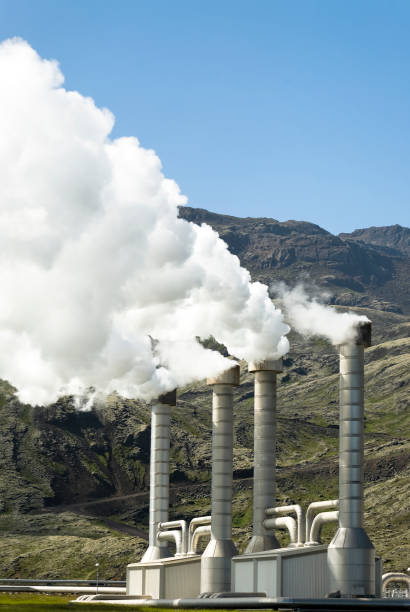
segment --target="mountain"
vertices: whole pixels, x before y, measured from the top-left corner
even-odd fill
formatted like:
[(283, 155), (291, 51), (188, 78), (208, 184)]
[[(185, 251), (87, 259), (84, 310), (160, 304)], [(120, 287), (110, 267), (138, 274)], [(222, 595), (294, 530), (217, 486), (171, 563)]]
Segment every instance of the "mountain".
[(269, 218), (240, 218), (213, 213), (206, 210), (180, 206), (180, 217), (198, 224), (206, 223), (212, 226), (227, 244), (230, 251), (238, 256), (242, 265), (250, 271), (253, 279), (269, 284), (282, 280), (293, 284), (300, 279), (333, 294), (332, 304), (367, 307), (406, 314), (410, 314), (410, 268), (409, 243), (410, 229), (397, 226), (385, 228), (372, 228), (335, 236), (316, 225), (307, 222), (293, 221), (280, 222)]
[[(4, 381), (0, 385), (0, 527), (2, 534), (1, 576), (8, 577), (90, 578), (97, 557), (105, 578), (123, 578), (127, 562), (139, 560), (147, 532), (150, 429), (150, 407), (142, 402), (125, 400), (115, 395), (89, 412), (76, 411), (70, 398), (63, 398), (47, 409), (20, 404), (12, 387)], [(334, 308), (343, 310), (346, 304), (373, 320), (373, 346), (366, 350), (365, 501), (367, 530), (385, 564), (385, 571), (407, 569), (410, 557), (410, 520), (408, 501), (410, 494), (410, 414), (409, 407), (410, 349), (409, 290), (404, 278), (408, 264), (405, 239), (408, 228), (372, 228), (337, 237), (315, 225), (303, 222), (231, 217), (182, 206), (180, 215), (197, 223), (207, 222), (215, 228), (255, 278), (269, 282), (306, 278), (335, 293)], [(304, 507), (311, 501), (337, 497), (338, 401), (338, 358), (335, 349), (321, 338), (306, 339), (291, 331), (291, 350), (284, 360), (284, 373), (278, 377), (278, 454), (277, 487), (278, 503), (302, 503)], [(211, 393), (204, 381), (179, 390), (178, 404), (172, 411), (171, 486), (171, 518), (188, 518), (210, 513)], [(253, 378), (241, 363), (241, 386), (235, 391), (234, 510), (234, 537), (241, 550), (249, 536), (252, 516)], [(330, 540), (331, 527), (325, 529), (325, 540)]]
[(340, 238), (377, 246), (386, 247), (406, 256), (410, 256), (410, 229), (396, 224), (392, 226), (374, 227), (356, 230), (350, 234), (339, 234)]

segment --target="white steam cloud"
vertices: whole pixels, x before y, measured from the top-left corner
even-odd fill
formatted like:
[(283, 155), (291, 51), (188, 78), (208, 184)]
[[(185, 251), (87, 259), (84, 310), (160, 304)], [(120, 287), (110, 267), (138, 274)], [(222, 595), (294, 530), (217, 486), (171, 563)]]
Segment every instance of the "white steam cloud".
[(272, 285), (272, 291), (281, 298), (287, 318), (296, 331), (306, 336), (316, 335), (327, 338), (333, 345), (339, 345), (354, 340), (357, 334), (358, 324), (370, 321), (366, 316), (351, 312), (343, 313), (338, 312), (333, 308), (323, 304), (318, 297), (309, 297), (303, 284), (299, 284), (291, 289), (283, 282)]
[[(0, 44), (0, 77), (3, 91), (0, 100), (0, 234), (1, 244), (0, 267), (0, 376), (17, 387), (21, 401), (42, 404), (52, 402), (63, 393), (79, 393), (92, 385), (105, 394), (114, 390), (125, 396), (148, 399), (186, 383), (222, 372), (233, 362), (199, 345), (194, 338), (212, 335), (239, 359), (256, 360), (284, 355), (288, 350), (287, 325), (269, 298), (266, 285), (250, 282), (250, 275), (228, 251), (226, 245), (209, 226), (199, 227), (178, 218), (178, 206), (187, 202), (175, 182), (162, 176), (160, 160), (153, 151), (142, 148), (136, 138), (109, 139), (115, 118), (108, 110), (97, 108), (93, 100), (62, 87), (64, 79), (56, 62), (41, 59), (26, 42), (15, 38)], [(149, 335), (159, 340), (154, 354)]]

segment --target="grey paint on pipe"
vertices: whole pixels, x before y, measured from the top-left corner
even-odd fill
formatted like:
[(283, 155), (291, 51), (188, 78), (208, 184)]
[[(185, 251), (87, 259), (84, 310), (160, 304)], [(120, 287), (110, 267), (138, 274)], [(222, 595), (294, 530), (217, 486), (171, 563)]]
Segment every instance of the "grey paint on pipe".
[(169, 512), (169, 465), (170, 443), (170, 418), (171, 406), (176, 406), (176, 390), (162, 396), (151, 407), (151, 437), (150, 460), (150, 496), (149, 519), (149, 546), (141, 560), (145, 562), (168, 557), (170, 555), (166, 540), (157, 541), (157, 530), (158, 523), (168, 522)]
[(276, 456), (276, 398), (277, 376), (283, 369), (282, 359), (277, 360), (267, 360), (260, 362), (249, 362), (248, 370), (255, 373), (254, 390), (254, 465), (253, 488), (253, 535), (244, 553), (249, 554), (279, 548), (279, 543), (273, 533), (268, 531), (264, 525), (265, 511), (268, 507), (275, 504), (276, 490), (275, 482)]
[(356, 340), (340, 346), (340, 414), (339, 447), (339, 527), (328, 549), (328, 560), (330, 592), (340, 591), (342, 597), (375, 596), (375, 553), (374, 548), (363, 526), (363, 472), (364, 428), (364, 346), (370, 346), (371, 323), (358, 325), (358, 332)]
[(212, 433), (212, 458), (211, 517), (211, 538), (201, 558), (201, 592), (214, 592), (229, 591), (231, 587), (231, 559), (237, 552), (232, 540), (232, 482), (233, 460), (233, 387), (239, 385), (240, 368), (236, 365), (215, 378), (208, 379), (207, 383), (213, 387), (212, 413), (213, 428)]

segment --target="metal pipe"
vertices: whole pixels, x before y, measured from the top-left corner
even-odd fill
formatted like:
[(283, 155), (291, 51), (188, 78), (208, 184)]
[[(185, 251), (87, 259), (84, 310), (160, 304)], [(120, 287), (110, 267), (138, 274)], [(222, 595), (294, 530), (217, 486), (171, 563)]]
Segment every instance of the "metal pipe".
[(189, 524), (188, 533), (188, 554), (192, 554), (192, 541), (193, 535), (196, 529), (200, 526), (205, 526), (211, 524), (211, 517), (209, 514), (208, 516), (196, 517), (191, 520)]
[(201, 592), (214, 592), (229, 591), (231, 587), (231, 559), (237, 552), (232, 539), (232, 483), (233, 461), (233, 387), (239, 385), (240, 367), (236, 365), (215, 378), (207, 380), (207, 384), (213, 386), (212, 422), (213, 420), (212, 441), (212, 501), (211, 538), (201, 558)]
[(158, 531), (163, 531), (171, 529), (176, 529), (174, 528), (180, 529), (181, 535), (181, 550), (175, 552), (179, 555), (186, 555), (188, 546), (187, 530), (186, 521), (184, 520), (175, 520), (173, 521), (163, 522), (159, 523), (157, 527)]
[(246, 554), (279, 548), (280, 546), (274, 534), (267, 531), (263, 524), (265, 517), (265, 511), (268, 506), (275, 503), (276, 488), (275, 484), (276, 454), (276, 396), (277, 374), (283, 370), (282, 358), (278, 360), (267, 360), (260, 362), (249, 362), (247, 371), (255, 373), (254, 390), (254, 464), (253, 487), (253, 535), (246, 549)]
[(176, 529), (177, 530), (171, 530), (157, 531), (157, 542), (174, 542), (176, 547), (175, 557), (179, 557), (184, 556), (182, 543), (182, 535), (180, 530)]
[(382, 575), (382, 581), (381, 586), (383, 595), (385, 594), (388, 585), (393, 582), (406, 584), (408, 589), (410, 589), (410, 576), (404, 573), (398, 572), (390, 572)]
[(202, 539), (211, 535), (211, 524), (207, 525), (203, 525), (199, 526), (194, 530), (190, 544), (189, 550), (188, 551), (188, 555), (194, 555), (198, 554), (199, 541)]
[[(262, 597), (238, 597), (225, 598), (197, 598), (185, 599), (181, 598), (171, 599), (136, 599), (135, 603), (138, 607), (186, 609), (247, 609), (254, 610), (258, 609), (267, 610), (285, 609), (294, 610), (323, 610), (324, 612), (346, 610), (379, 610), (383, 612), (387, 610), (400, 610), (408, 612), (408, 600), (402, 600), (370, 599), (358, 599), (353, 607), (351, 599), (331, 599), (317, 598), (311, 599), (280, 597), (276, 598)], [(114, 600), (104, 600), (104, 603), (119, 603)], [(127, 605), (131, 604), (132, 600), (128, 598)], [(98, 601), (95, 596), (92, 601)]]
[(165, 541), (157, 542), (157, 523), (168, 522), (169, 504), (169, 460), (170, 438), (170, 418), (171, 406), (176, 406), (176, 390), (175, 390), (160, 397), (157, 402), (152, 405), (151, 414), (151, 438), (150, 461), (150, 497), (149, 520), (149, 546), (142, 558), (143, 562), (151, 561), (171, 556)]
[[(86, 586), (57, 586), (29, 584), (25, 585), (7, 584), (2, 584), (0, 587), (0, 592), (27, 592), (50, 593), (82, 593), (97, 594), (97, 590), (96, 586), (92, 587)], [(126, 587), (104, 587), (98, 586), (98, 593), (117, 595), (125, 595), (126, 591)]]
[(309, 537), (309, 541), (304, 545), (309, 546), (314, 546), (322, 544), (321, 539), (321, 532), (323, 525), (333, 522), (337, 522), (339, 517), (339, 511), (334, 511), (332, 512), (322, 512), (316, 515), (312, 523), (310, 532)]
[(305, 532), (306, 536), (311, 540), (310, 535), (311, 528), (314, 517), (315, 512), (318, 510), (326, 510), (339, 507), (339, 502), (338, 498), (333, 500), (320, 501), (312, 502), (308, 507), (306, 513), (306, 521)]
[(339, 527), (328, 549), (329, 586), (331, 592), (340, 592), (342, 597), (375, 596), (375, 553), (374, 548), (363, 526), (363, 469), (364, 429), (364, 347), (371, 345), (371, 323), (358, 324), (356, 339), (340, 346), (340, 416), (339, 439)]
[(303, 547), (305, 540), (305, 521), (304, 512), (302, 508), (299, 504), (292, 504), (294, 505), (281, 506), (272, 508), (268, 508), (265, 512), (266, 516), (271, 516), (276, 513), (295, 512), (297, 519), (297, 547)]
[(277, 517), (265, 519), (263, 524), (266, 529), (287, 529), (290, 537), (290, 543), (288, 547), (297, 547), (297, 525), (296, 521), (293, 517), (287, 516), (285, 517)]

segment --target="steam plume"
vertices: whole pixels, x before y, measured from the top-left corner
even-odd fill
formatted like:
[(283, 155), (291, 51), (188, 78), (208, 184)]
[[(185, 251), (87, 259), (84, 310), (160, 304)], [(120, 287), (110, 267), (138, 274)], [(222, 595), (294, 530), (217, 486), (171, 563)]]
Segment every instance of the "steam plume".
[(306, 336), (315, 335), (325, 337), (334, 345), (339, 345), (354, 340), (357, 333), (357, 327), (359, 323), (369, 321), (368, 317), (351, 312), (345, 313), (339, 313), (335, 309), (321, 303), (319, 297), (309, 297), (303, 284), (299, 284), (292, 289), (284, 283), (275, 283), (271, 288), (273, 292), (281, 298), (287, 319), (296, 331)]
[[(56, 61), (42, 60), (26, 42), (15, 38), (0, 44), (0, 76), (2, 87), (0, 102), (0, 169), (0, 235), (1, 239), (0, 278), (2, 297), (0, 305), (0, 376), (18, 387), (21, 401), (43, 404), (51, 402), (63, 393), (80, 393), (90, 385), (105, 393), (115, 390), (126, 397), (150, 398), (196, 379), (216, 375), (233, 363), (218, 353), (203, 348), (194, 338), (212, 335), (239, 359), (256, 360), (283, 355), (288, 349), (287, 326), (269, 299), (266, 285), (251, 282), (248, 271), (240, 267), (238, 258), (229, 253), (226, 245), (208, 225), (197, 226), (178, 218), (178, 205), (187, 203), (175, 182), (163, 177), (160, 160), (153, 151), (142, 148), (136, 138), (109, 139), (115, 118), (108, 110), (97, 108), (93, 100), (62, 87), (64, 79)], [(159, 340), (153, 354), (149, 334)]]

